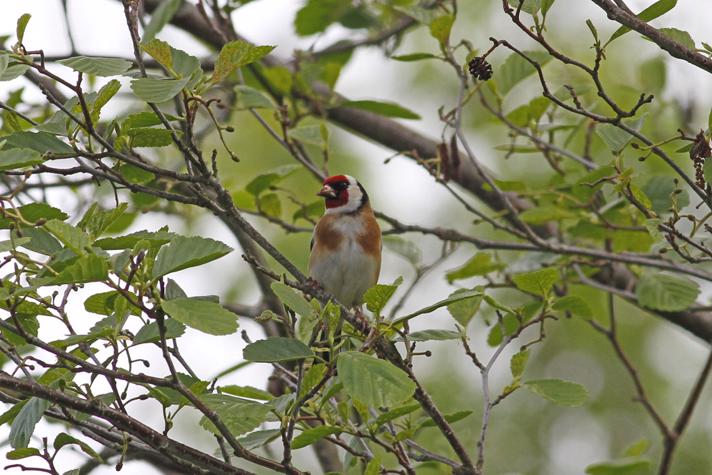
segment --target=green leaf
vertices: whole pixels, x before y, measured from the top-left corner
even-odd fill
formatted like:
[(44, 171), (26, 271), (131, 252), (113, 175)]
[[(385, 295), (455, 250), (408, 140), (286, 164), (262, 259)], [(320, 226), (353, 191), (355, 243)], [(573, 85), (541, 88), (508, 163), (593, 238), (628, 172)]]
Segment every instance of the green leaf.
[(295, 27), (296, 33), (300, 36), (307, 36), (324, 31), (330, 25), (335, 22), (347, 12), (351, 5), (347, 2), (340, 0), (308, 0), (304, 6), (298, 11), (295, 20)]
[(264, 191), (273, 186), (301, 168), (300, 165), (292, 164), (278, 167), (264, 174), (258, 176), (253, 179), (247, 184), (246, 189), (252, 195), (257, 196)]
[[(11, 60), (9, 55), (5, 54), (0, 54), (0, 62), (5, 65), (0, 73), (0, 81), (10, 81), (17, 78), (25, 73), (30, 67), (29, 65)], [(6, 120), (11, 120), (8, 118), (15, 116), (7, 116)]]
[(517, 288), (523, 291), (546, 297), (550, 292), (553, 286), (559, 279), (559, 273), (557, 269), (549, 267), (543, 269), (531, 272), (518, 274), (512, 276), (512, 280)]
[(161, 249), (158, 254), (152, 270), (152, 278), (155, 279), (164, 275), (184, 269), (201, 265), (219, 258), (231, 252), (232, 248), (218, 241), (212, 239), (200, 237), (191, 237), (177, 236), (171, 240), (169, 244)]
[(9, 438), (11, 445), (14, 449), (25, 448), (27, 447), (36, 425), (43, 416), (45, 411), (50, 407), (50, 402), (33, 396), (20, 410), (12, 422)]
[(28, 23), (31, 17), (30, 13), (25, 13), (17, 20), (16, 31), (17, 41), (18, 45), (23, 43), (25, 31)]
[(75, 152), (73, 148), (50, 133), (44, 132), (38, 132), (24, 131), (11, 134), (4, 137), (9, 147), (18, 148), (30, 149), (40, 153), (50, 152), (60, 154), (74, 154)]
[[(649, 6), (637, 15), (638, 18), (643, 21), (648, 22), (661, 16), (676, 6), (677, 0), (658, 0), (658, 1)], [(623, 26), (618, 28), (607, 42), (606, 46), (619, 37), (630, 31), (630, 28)]]
[(53, 445), (54, 449), (58, 450), (65, 446), (70, 445), (77, 445), (85, 453), (98, 461), (103, 463), (103, 458), (95, 451), (85, 442), (78, 439), (66, 433), (61, 433), (56, 436)]
[(346, 392), (354, 399), (370, 407), (376, 408), (397, 406), (412, 396), (416, 386), (407, 374), (389, 362), (372, 357), (364, 353), (352, 351), (338, 353), (337, 364), (338, 377)]
[(559, 206), (538, 206), (527, 209), (520, 213), (520, 219), (525, 222), (531, 224), (542, 224), (551, 221), (559, 221), (566, 219), (575, 218), (576, 214), (569, 210)]
[[(449, 423), (453, 423), (463, 419), (467, 417), (474, 412), (466, 409), (465, 411), (458, 411), (454, 413), (444, 415), (444, 419)], [(438, 425), (432, 419), (428, 419), (419, 426), (422, 428), (432, 427), (436, 427)]]
[(15, 449), (10, 451), (6, 453), (6, 458), (10, 460), (18, 460), (34, 456), (41, 456), (39, 449), (31, 447), (25, 447), (23, 448)]
[(540, 380), (532, 380), (524, 383), (524, 387), (536, 394), (559, 405), (568, 406), (580, 406), (585, 402), (588, 396), (586, 389), (582, 385), (575, 383), (558, 379), (544, 379)]
[[(125, 299), (119, 291), (108, 291), (107, 292), (103, 292), (92, 295), (85, 300), (84, 305), (85, 310), (92, 313), (109, 316), (115, 311), (117, 298)], [(132, 314), (139, 315), (141, 310), (137, 307), (131, 305), (130, 310)]]
[(515, 380), (520, 378), (523, 374), (530, 355), (529, 350), (524, 350), (515, 354), (511, 357), (510, 364), (510, 370), (512, 375)]
[(111, 76), (120, 75), (130, 69), (133, 63), (125, 59), (101, 57), (77, 56), (57, 61), (57, 62), (74, 70), (75, 71), (87, 74), (106, 77)]
[(373, 425), (377, 428), (400, 417), (407, 415), (417, 410), (421, 407), (419, 403), (414, 403), (412, 404), (406, 405), (389, 410), (384, 413), (379, 415), (373, 422), (369, 423), (369, 425)]
[(145, 40), (141, 44), (141, 48), (161, 65), (169, 70), (172, 70), (173, 64), (172, 48), (167, 42), (157, 39)]
[[(270, 405), (259, 403), (240, 398), (218, 394), (209, 394), (200, 397), (201, 401), (216, 413), (232, 434), (236, 436), (249, 432), (260, 426), (266, 419), (270, 411)], [(214, 433), (219, 434), (219, 432), (207, 418), (203, 417), (200, 422), (202, 427)]]
[(666, 82), (666, 60), (661, 56), (657, 56), (640, 64), (640, 79), (644, 89), (659, 95), (665, 86)]
[(167, 243), (177, 237), (175, 234), (164, 230), (153, 232), (142, 230), (123, 236), (100, 239), (94, 243), (95, 246), (105, 250), (112, 250), (131, 249), (141, 241), (146, 241), (157, 247)]
[[(63, 220), (67, 219), (69, 216), (60, 210), (42, 202), (37, 202), (17, 207), (14, 214), (19, 214), (26, 222), (34, 223), (41, 219), (48, 220), (54, 219)], [(9, 228), (10, 223), (12, 220), (5, 217), (0, 217), (0, 228), (5, 229)]]
[(249, 450), (252, 450), (260, 447), (270, 442), (280, 436), (281, 432), (279, 429), (270, 429), (264, 430), (255, 431), (237, 440), (240, 445)]
[(66, 267), (56, 276), (44, 279), (32, 281), (38, 285), (56, 285), (75, 284), (99, 281), (104, 281), (108, 276), (108, 264), (105, 258), (92, 254), (88, 254), (80, 257), (70, 265)]
[(237, 315), (225, 309), (224, 307), (217, 303), (199, 298), (180, 298), (161, 302), (161, 306), (166, 313), (179, 322), (208, 334), (215, 335), (228, 335), (234, 333), (237, 329)]
[(638, 456), (642, 455), (647, 452), (651, 445), (649, 439), (643, 438), (632, 444), (623, 451), (623, 456), (630, 457)]
[(307, 125), (294, 128), (288, 131), (288, 136), (305, 144), (323, 147), (327, 143), (322, 133), (322, 125)]
[(363, 299), (368, 309), (378, 315), (388, 302), (404, 279), (402, 277), (398, 277), (391, 285), (381, 284), (377, 284), (367, 290), (364, 294)]
[(422, 117), (414, 112), (396, 103), (370, 100), (359, 100), (355, 101), (346, 101), (340, 104), (341, 106), (368, 111), (382, 116), (406, 119), (419, 119)]
[[(505, 61), (495, 76), (499, 92), (503, 95), (505, 95), (520, 82), (536, 72), (534, 66), (526, 59), (516, 53), (512, 53)], [(531, 51), (527, 51), (522, 53), (539, 65), (544, 66), (552, 57), (545, 52)]]
[(442, 47), (444, 47), (448, 44), (451, 31), (455, 18), (453, 14), (449, 14), (437, 17), (431, 21), (429, 27), (431, 36), (437, 40)]
[(314, 313), (314, 309), (306, 299), (302, 295), (292, 288), (281, 282), (273, 282), (271, 285), (271, 289), (284, 305), (290, 308), (299, 315), (303, 317), (309, 317)]
[(419, 342), (427, 341), (458, 340), (461, 338), (461, 333), (455, 331), (438, 329), (433, 329), (427, 330), (413, 332), (408, 335), (408, 340)]
[[(157, 322), (151, 322), (151, 323), (144, 325), (136, 334), (133, 340), (133, 344), (136, 345), (147, 343), (155, 343), (160, 341), (160, 332)], [(185, 325), (173, 319), (168, 319), (164, 321), (165, 327), (165, 337), (167, 340), (177, 338), (183, 335), (185, 331)]]
[(422, 254), (420, 248), (411, 241), (406, 240), (399, 236), (391, 235), (383, 236), (383, 245), (391, 251), (403, 257), (415, 267), (416, 267), (422, 262)]
[(46, 222), (44, 226), (46, 230), (53, 234), (56, 237), (68, 248), (78, 255), (85, 254), (87, 249), (91, 246), (91, 241), (89, 235), (78, 228), (67, 223), (66, 222), (54, 219)]
[(398, 61), (407, 62), (417, 61), (425, 59), (436, 59), (439, 57), (430, 53), (410, 53), (412, 54), (398, 55), (391, 56), (391, 59)]
[(126, 135), (130, 138), (130, 147), (162, 147), (170, 145), (173, 143), (172, 135), (170, 130), (158, 128), (146, 127), (141, 128), (133, 128), (128, 130)]
[(565, 296), (555, 301), (552, 307), (555, 310), (563, 312), (568, 312), (586, 318), (593, 318), (593, 313), (587, 302), (581, 298), (576, 296)]
[(0, 150), (0, 171), (19, 169), (42, 163), (44, 161), (39, 152), (28, 148), (14, 148), (16, 149)]
[[(596, 133), (606, 144), (614, 154), (619, 154), (634, 137), (626, 131), (621, 129), (615, 125), (611, 124), (599, 124), (596, 128)], [(634, 127), (637, 129), (640, 127)]]
[[(455, 300), (448, 304), (447, 308), (450, 314), (461, 326), (466, 327), (479, 309), (483, 298), (482, 294), (479, 293), (467, 298)], [(466, 289), (456, 289), (449, 297), (454, 299), (460, 294), (472, 292)]]
[(145, 41), (151, 40), (156, 34), (160, 32), (167, 23), (169, 23), (182, 4), (184, 0), (163, 0), (153, 12), (149, 21), (144, 30), (142, 38)]
[(273, 395), (266, 391), (250, 386), (227, 385), (219, 387), (220, 392), (240, 397), (268, 401), (274, 399)]
[(279, 218), (282, 214), (282, 207), (281, 202), (279, 196), (275, 193), (266, 193), (257, 198), (257, 202), (259, 210), (268, 216)]
[(482, 252), (476, 254), (462, 266), (456, 269), (447, 272), (446, 277), (449, 283), (459, 280), (477, 276), (482, 276), (494, 271), (498, 271), (506, 267), (501, 263), (493, 262), (491, 254)]
[(295, 449), (306, 447), (325, 437), (336, 434), (341, 432), (341, 428), (322, 425), (311, 428), (304, 431), (294, 438), (292, 442), (292, 448)]
[(521, 11), (533, 15), (537, 13), (541, 8), (541, 0), (508, 0), (509, 5), (516, 11), (517, 7), (518, 9), (521, 2)]
[(439, 308), (450, 305), (457, 302), (475, 297), (482, 297), (482, 293), (478, 290), (468, 290), (460, 292), (455, 292), (445, 299), (420, 309), (410, 314), (396, 318), (393, 322), (395, 325), (409, 320), (420, 315), (430, 313)]
[(696, 50), (695, 42), (691, 36), (687, 31), (680, 30), (675, 28), (662, 28), (658, 30), (658, 31), (683, 46), (691, 50)]
[(236, 69), (250, 64), (257, 61), (271, 52), (276, 46), (255, 46), (243, 40), (236, 40), (228, 43), (223, 46), (218, 56), (213, 73), (212, 82), (217, 83), (222, 81), (230, 75)]
[(265, 108), (274, 109), (275, 105), (268, 96), (261, 91), (251, 87), (243, 85), (237, 85), (234, 89), (236, 93), (236, 110), (249, 109), (253, 109)]
[(95, 123), (99, 121), (101, 110), (119, 90), (121, 86), (120, 82), (116, 79), (112, 79), (100, 89), (92, 105), (91, 114), (92, 121)]
[(153, 103), (162, 103), (170, 100), (178, 94), (188, 83), (191, 78), (174, 79), (138, 78), (131, 81), (131, 87), (135, 95), (146, 102)]
[(153, 173), (133, 165), (129, 164), (124, 164), (119, 167), (119, 172), (121, 176), (131, 183), (138, 184), (144, 184), (149, 183), (154, 180), (155, 176)]
[(586, 467), (585, 473), (589, 475), (644, 475), (649, 474), (652, 465), (651, 461), (646, 458), (638, 457), (625, 457), (619, 459), (593, 464)]
[(675, 193), (676, 187), (674, 177), (662, 175), (657, 175), (651, 177), (642, 188), (643, 193), (649, 198), (653, 210), (660, 215), (670, 211), (673, 205), (673, 195), (674, 195), (678, 210), (689, 204), (689, 197), (686, 191)]
[(314, 354), (310, 348), (300, 341), (294, 338), (278, 337), (271, 337), (264, 340), (259, 340), (246, 346), (243, 351), (243, 356), (246, 360), (256, 362), (276, 362), (300, 360), (314, 357)]
[(646, 273), (641, 276), (636, 286), (636, 296), (640, 305), (655, 310), (672, 312), (685, 310), (695, 302), (700, 290), (697, 283), (687, 278), (658, 273)]

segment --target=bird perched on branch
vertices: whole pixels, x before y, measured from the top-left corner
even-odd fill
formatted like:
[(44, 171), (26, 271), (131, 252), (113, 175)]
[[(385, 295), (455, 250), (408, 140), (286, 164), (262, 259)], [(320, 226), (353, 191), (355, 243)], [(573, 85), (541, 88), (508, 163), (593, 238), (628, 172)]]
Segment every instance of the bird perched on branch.
[(311, 253), (309, 261), (309, 275), (340, 303), (349, 308), (355, 307), (360, 308), (364, 292), (377, 282), (380, 270), (382, 245), (380, 228), (376, 220), (366, 192), (362, 185), (352, 177), (347, 175), (337, 175), (326, 178), (318, 195), (325, 198), (326, 212), (316, 225), (311, 244)]

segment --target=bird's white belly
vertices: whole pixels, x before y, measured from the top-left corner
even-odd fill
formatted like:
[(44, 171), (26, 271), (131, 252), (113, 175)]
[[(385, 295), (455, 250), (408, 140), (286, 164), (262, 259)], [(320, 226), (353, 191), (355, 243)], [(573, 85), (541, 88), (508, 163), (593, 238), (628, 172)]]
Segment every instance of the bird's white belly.
[(376, 260), (364, 253), (359, 244), (353, 239), (346, 238), (345, 242), (336, 250), (326, 253), (322, 258), (315, 262), (310, 270), (311, 277), (321, 284), (327, 292), (333, 296), (341, 303), (349, 307), (360, 303), (363, 293), (374, 284), (374, 278), (376, 274)]

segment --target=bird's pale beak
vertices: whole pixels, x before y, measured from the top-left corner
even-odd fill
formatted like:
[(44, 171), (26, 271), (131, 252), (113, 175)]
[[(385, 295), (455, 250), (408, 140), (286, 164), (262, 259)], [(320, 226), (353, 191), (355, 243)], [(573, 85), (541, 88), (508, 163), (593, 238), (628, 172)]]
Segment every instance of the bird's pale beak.
[(332, 199), (337, 198), (337, 195), (334, 189), (329, 185), (324, 185), (321, 189), (317, 194), (319, 196)]

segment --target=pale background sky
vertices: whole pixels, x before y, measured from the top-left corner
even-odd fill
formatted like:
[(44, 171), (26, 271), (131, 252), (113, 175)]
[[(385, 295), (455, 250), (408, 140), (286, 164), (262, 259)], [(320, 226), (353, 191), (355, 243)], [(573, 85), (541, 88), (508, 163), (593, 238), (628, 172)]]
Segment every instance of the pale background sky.
[[(372, 98), (404, 103), (422, 116), (424, 120), (407, 123), (430, 136), (437, 136), (441, 127), (437, 119), (437, 109), (442, 103), (443, 97), (420, 97), (415, 102), (399, 79), (410, 65), (386, 60), (378, 48), (359, 49), (341, 74), (336, 90), (352, 99)], [(445, 222), (432, 204), (448, 195), (416, 166), (405, 159), (395, 159), (388, 166), (389, 176), (399, 176), (405, 187), (389, 187), (376, 172), (363, 179), (378, 206), (405, 222)], [(131, 48), (120, 2), (108, 0), (69, 0), (70, 22), (80, 54), (109, 56), (130, 52)], [(305, 49), (314, 45), (315, 38), (301, 39), (294, 34), (292, 20), (303, 2), (296, 0), (258, 0), (234, 13), (236, 29), (254, 43), (278, 45), (274, 54), (286, 59), (295, 47)], [(31, 49), (43, 48), (48, 56), (66, 54), (70, 48), (59, 0), (1, 0), (0, 35), (14, 32), (16, 19), (23, 13), (32, 13), (24, 43)], [(568, 474), (582, 467), (582, 458), (597, 461), (608, 457), (605, 430), (591, 417), (577, 420), (575, 432), (564, 417), (554, 426), (558, 443), (551, 443), (551, 474)], [(651, 356), (683, 389), (695, 378), (697, 368), (684, 361), (701, 359), (702, 346), (682, 332), (667, 325), (649, 343)], [(184, 338), (182, 351), (198, 373), (207, 379), (234, 361), (244, 345), (238, 335), (215, 338), (190, 330), (189, 338)], [(227, 289), (231, 270), (245, 271), (239, 253), (235, 252), (220, 260), (193, 270), (177, 273), (174, 277), (191, 295), (220, 294)], [(698, 41), (712, 42), (712, 20), (709, 0), (680, 0), (677, 8), (655, 24), (684, 28)], [(694, 98), (700, 103), (710, 105), (712, 97), (709, 76), (674, 59), (675, 65), (671, 70), (665, 94), (683, 99)], [(593, 19), (600, 31), (613, 31), (613, 26), (590, 1), (583, 0), (558, 0), (551, 12), (572, 35), (580, 35), (586, 18)], [(208, 51), (179, 30), (169, 26), (158, 36), (197, 56), (207, 55)], [(254, 365), (232, 375), (224, 382), (264, 386), (269, 369), (266, 365)], [(417, 308), (433, 300), (432, 295), (445, 296), (451, 291), (440, 276), (426, 280), (423, 287), (430, 291), (414, 297), (407, 308)], [(388, 150), (348, 136), (348, 144), (359, 154), (376, 158), (376, 164), (392, 154)], [(514, 30), (498, 13), (490, 31), (473, 31), (471, 41), (484, 45), (493, 31), (503, 38)], [(210, 230), (204, 234), (235, 246), (233, 238), (221, 224), (208, 217), (201, 229)], [(386, 256), (381, 282), (389, 282), (408, 270), (396, 258)], [(487, 144), (475, 139), (474, 144), (479, 156), (492, 168), (497, 169), (496, 156)], [(155, 217), (143, 217), (132, 227), (154, 229), (162, 225), (180, 226), (176, 220), (167, 218), (158, 223)], [(121, 472), (130, 475), (150, 475), (157, 472), (140, 462), (129, 462)], [(316, 46), (324, 46), (345, 35), (346, 30), (336, 26), (316, 40)], [(142, 420), (157, 427), (162, 419), (151, 405), (142, 414)], [(193, 423), (185, 424), (172, 434), (179, 439), (194, 438)], [(43, 423), (38, 426), (37, 434), (51, 435), (61, 431), (60, 426)], [(243, 318), (239, 324), (253, 336), (260, 334), (257, 326)], [(627, 3), (637, 11), (653, 2), (643, 0), (631, 0)], [(587, 383), (592, 394), (598, 391), (594, 369)], [(40, 101), (40, 94), (28, 86), (26, 96)], [(94, 470), (97, 475), (115, 473), (112, 466)], [(66, 449), (62, 465), (71, 468), (71, 453)], [(58, 196), (56, 204), (71, 210), (72, 203), (60, 203), (66, 197)], [(504, 371), (495, 378), (494, 384), (498, 384), (508, 376)], [(0, 98), (4, 98), (8, 85), (0, 82)], [(80, 299), (75, 299), (74, 311), (83, 312)], [(412, 41), (406, 41), (400, 51), (410, 52)], [(570, 465), (570, 453), (578, 453), (575, 466)], [(97, 320), (92, 315), (87, 322), (87, 329)], [(0, 438), (8, 434), (4, 426), (0, 431)], [(675, 358), (665, 349), (677, 350)], [(456, 24), (455, 34), (464, 34)], [(432, 318), (444, 317), (443, 311)], [(592, 366), (581, 360), (581, 366)], [(3, 460), (5, 446), (0, 451)]]

